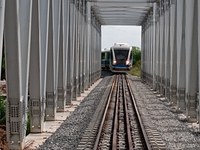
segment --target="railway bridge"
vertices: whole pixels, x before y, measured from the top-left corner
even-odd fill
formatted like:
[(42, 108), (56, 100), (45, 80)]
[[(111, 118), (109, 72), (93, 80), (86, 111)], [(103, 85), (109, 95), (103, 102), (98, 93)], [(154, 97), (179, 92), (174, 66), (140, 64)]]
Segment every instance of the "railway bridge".
[(70, 104), (72, 100), (76, 100), (77, 96), (86, 90), (100, 77), (101, 69), (100, 63), (101, 43), (101, 25), (133, 25), (142, 26), (142, 79), (149, 83), (155, 91), (157, 91), (169, 101), (172, 107), (186, 115), (188, 121), (196, 122), (200, 120), (200, 113), (199, 98), (200, 76), (199, 72), (200, 68), (200, 1), (196, 0), (92, 0), (0, 0), (0, 60), (2, 60), (2, 50), (4, 49), (6, 60), (7, 100), (6, 111), (7, 109), (6, 118), (7, 137), (10, 149), (23, 149), (26, 127), (26, 121), (28, 116), (30, 119), (30, 129), (32, 133), (44, 131), (44, 121), (54, 120), (57, 111), (64, 111), (66, 105)]

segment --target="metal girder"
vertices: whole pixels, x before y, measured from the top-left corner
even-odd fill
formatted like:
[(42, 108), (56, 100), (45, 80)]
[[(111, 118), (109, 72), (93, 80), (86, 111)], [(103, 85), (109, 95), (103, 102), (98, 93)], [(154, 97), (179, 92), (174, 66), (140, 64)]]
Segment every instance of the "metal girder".
[[(198, 9), (197, 7), (198, 19), (197, 18), (198, 21), (198, 37), (200, 37), (200, 1), (196, 2), (199, 3), (197, 5)], [(197, 102), (198, 100), (197, 105), (198, 103), (197, 107), (198, 113), (197, 112), (198, 116), (197, 115), (198, 120), (196, 121), (200, 122), (200, 101), (199, 92), (197, 96)], [(198, 70), (200, 70), (200, 59), (198, 59)], [(198, 58), (200, 58), (200, 49), (198, 48)], [(198, 80), (198, 84), (199, 86), (198, 91), (200, 91), (200, 80)], [(198, 38), (198, 46), (199, 48), (200, 46), (200, 38)], [(198, 73), (198, 79), (200, 79), (200, 73)], [(200, 125), (199, 123), (199, 127), (200, 129)]]
[(5, 36), (5, 42), (6, 54), (5, 52), (7, 68), (6, 70), (7, 72), (7, 98), (6, 115), (7, 113), (6, 120), (7, 118), (6, 124), (7, 128), (6, 132), (9, 149), (24, 149), (24, 138), (26, 134), (27, 107), (28, 95), (28, 86), (29, 67), (30, 45), (30, 37), (32, 5), (32, 1), (22, 0), (12, 0), (6, 1), (5, 8), (5, 28), (4, 32)]
[[(2, 57), (3, 43), (3, 38), (4, 24), (5, 10), (5, 0), (0, 0), (0, 68), (2, 65)], [(0, 70), (0, 80), (1, 78), (1, 68)]]
[(175, 104), (176, 106), (177, 102), (177, 57), (176, 40), (176, 23), (177, 25), (176, 18), (176, 5), (174, 4), (172, 4), (170, 8), (170, 103), (174, 105)]
[(185, 113), (186, 109), (185, 98), (185, 83), (186, 85), (185, 76), (186, 76), (185, 73), (185, 47), (184, 43), (185, 43), (184, 29), (185, 21), (184, 22), (185, 15), (184, 6), (185, 4), (183, 0), (177, 0), (177, 7), (176, 11), (177, 19), (176, 33), (176, 37), (177, 61), (177, 106), (179, 110)]
[(45, 119), (48, 120), (54, 120), (57, 108), (57, 100), (58, 92), (57, 94), (58, 76), (58, 69), (59, 51), (59, 47), (60, 27), (60, 18), (61, 0), (57, 0), (55, 1), (50, 1), (49, 28), (49, 39), (48, 43), (47, 68), (47, 79), (46, 86), (47, 84), (46, 91), (46, 102)]
[(46, 88), (47, 60), (47, 53), (48, 49), (47, 44), (48, 40), (49, 8), (49, 0), (44, 0), (42, 1), (38, 0), (34, 0), (33, 3), (32, 21), (31, 44), (30, 65), (30, 82), (29, 86), (30, 100), (30, 131), (33, 132), (42, 132), (44, 129), (44, 113), (46, 97)]
[(67, 68), (67, 99), (66, 103), (69, 104), (71, 104), (73, 93), (73, 83), (74, 75), (73, 77), (74, 73), (74, 51), (75, 47), (74, 49), (75, 39), (75, 7), (74, 5), (70, 0), (69, 5), (69, 13), (68, 17), (70, 18), (69, 21), (69, 45), (68, 49), (69, 49), (68, 53)]
[(169, 41), (170, 35), (169, 37), (170, 32), (169, 34), (170, 28), (170, 24), (168, 23), (170, 23), (169, 19), (170, 15), (169, 8), (167, 11), (166, 9), (165, 16), (165, 30), (164, 28), (165, 36), (164, 46), (165, 56), (165, 70), (164, 75), (165, 81), (164, 79), (165, 88), (164, 86), (165, 90), (165, 96), (169, 101), (169, 97), (170, 81), (170, 49), (169, 51), (170, 45)]
[[(153, 8), (153, 3), (157, 1), (155, 0), (140, 0), (142, 1), (136, 0), (128, 0), (124, 1), (118, 0), (88, 0), (88, 4), (90, 1), (91, 5), (91, 8), (94, 14), (98, 20), (102, 23), (100, 24), (107, 25), (115, 24), (120, 25), (130, 25), (131, 23), (128, 21), (131, 20), (132, 22), (132, 25), (141, 25), (143, 21), (149, 12), (149, 10)], [(127, 20), (124, 20), (124, 18), (127, 18)], [(109, 19), (105, 20), (107, 19), (105, 18), (111, 18)], [(115, 21), (113, 24), (112, 21)], [(118, 23), (115, 22), (119, 21), (118, 22)]]
[(197, 101), (198, 81), (198, 40), (198, 34), (195, 34), (198, 32), (197, 27), (197, 15), (195, 15), (195, 12), (197, 12), (197, 4), (195, 0), (191, 0), (189, 1), (185, 0), (185, 8), (184, 6), (185, 14), (185, 26), (184, 30), (185, 34), (185, 43), (186, 60), (185, 58), (186, 66), (185, 64), (186, 68), (186, 117), (191, 121), (197, 121), (196, 119), (196, 115)]

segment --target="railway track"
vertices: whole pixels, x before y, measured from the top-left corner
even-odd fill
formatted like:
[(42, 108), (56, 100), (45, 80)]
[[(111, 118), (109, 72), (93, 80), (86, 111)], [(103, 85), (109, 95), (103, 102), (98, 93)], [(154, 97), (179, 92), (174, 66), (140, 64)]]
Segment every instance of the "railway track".
[(103, 100), (96, 111), (91, 122), (90, 123), (83, 136), (81, 141), (78, 146), (78, 150), (88, 149), (99, 150), (118, 150), (116, 149), (125, 150), (141, 149), (148, 150), (154, 149), (157, 150), (166, 150), (165, 145), (161, 139), (161, 138), (157, 132), (154, 127), (148, 126), (148, 120), (142, 120), (139, 113), (133, 94), (131, 89), (126, 75), (121, 74), (113, 76), (113, 83), (110, 89), (111, 90), (107, 90), (107, 96), (103, 95)]
[(101, 150), (110, 149), (114, 149), (112, 150), (121, 149), (151, 149), (148, 139), (143, 127), (142, 122), (135, 104), (134, 99), (129, 86), (127, 79), (125, 75), (117, 75), (116, 80), (110, 93), (110, 95), (108, 101), (102, 120), (96, 140), (94, 147), (94, 149), (103, 149)]

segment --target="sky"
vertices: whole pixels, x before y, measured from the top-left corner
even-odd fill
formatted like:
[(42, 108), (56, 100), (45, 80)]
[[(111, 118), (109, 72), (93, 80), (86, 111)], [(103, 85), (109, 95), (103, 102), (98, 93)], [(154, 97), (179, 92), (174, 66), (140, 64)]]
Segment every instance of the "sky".
[(102, 35), (101, 43), (101, 47), (102, 49), (106, 48), (110, 48), (115, 43), (127, 43), (131, 46), (135, 46), (141, 48), (141, 26), (105, 26), (105, 25), (101, 27)]

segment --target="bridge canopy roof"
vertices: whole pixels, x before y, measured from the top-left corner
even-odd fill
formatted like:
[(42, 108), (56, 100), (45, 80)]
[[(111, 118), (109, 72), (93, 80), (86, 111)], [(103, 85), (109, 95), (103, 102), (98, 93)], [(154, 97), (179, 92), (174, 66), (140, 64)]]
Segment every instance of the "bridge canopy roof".
[(99, 21), (101, 25), (141, 25), (143, 21), (153, 6), (153, 3), (157, 0), (87, 0), (91, 2), (92, 2), (92, 11)]

